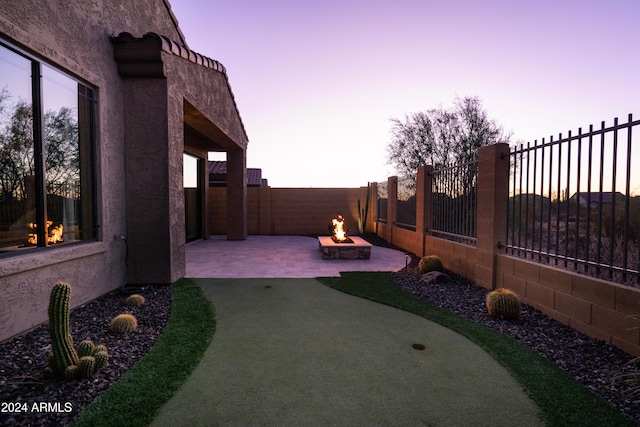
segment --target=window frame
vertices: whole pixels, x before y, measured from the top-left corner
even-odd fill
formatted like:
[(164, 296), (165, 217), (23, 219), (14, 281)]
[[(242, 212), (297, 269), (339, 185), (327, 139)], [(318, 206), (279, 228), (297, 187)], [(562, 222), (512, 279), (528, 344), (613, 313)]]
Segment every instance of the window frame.
[[(62, 247), (99, 241), (97, 174), (97, 87), (68, 72), (52, 62), (19, 48), (0, 36), (0, 49), (4, 49), (30, 62), (31, 95), (35, 186), (35, 218), (37, 226), (34, 231), (37, 237), (37, 244), (30, 247), (15, 249), (0, 246), (0, 258), (24, 254), (57, 246)], [(43, 99), (43, 67), (46, 67), (77, 84), (75, 92), (77, 115), (77, 145), (79, 160), (77, 170), (80, 185), (79, 200), (80, 214), (79, 231), (80, 239), (53, 245), (48, 242), (46, 222), (48, 220), (47, 209), (47, 182), (45, 120), (46, 113)]]

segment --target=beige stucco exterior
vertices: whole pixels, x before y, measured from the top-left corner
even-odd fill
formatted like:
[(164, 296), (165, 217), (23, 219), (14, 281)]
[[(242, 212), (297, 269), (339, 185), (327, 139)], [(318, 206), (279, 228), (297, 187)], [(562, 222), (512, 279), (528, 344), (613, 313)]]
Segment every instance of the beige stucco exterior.
[[(246, 238), (246, 151), (248, 140), (224, 68), (217, 62), (189, 50), (168, 2), (161, 0), (130, 2), (116, 0), (51, 2), (28, 0), (5, 0), (0, 3), (0, 39), (36, 58), (68, 73), (94, 87), (97, 93), (96, 114), (96, 162), (98, 240), (31, 250), (0, 257), (0, 342), (45, 321), (50, 289), (56, 281), (63, 280), (72, 284), (72, 306), (78, 306), (122, 285), (125, 274), (126, 245), (119, 236), (125, 236), (128, 244), (128, 284), (170, 284), (184, 275), (185, 224), (183, 178), (183, 152), (205, 159), (208, 151), (227, 151), (229, 159), (229, 207), (239, 214), (230, 219), (229, 238)], [(206, 220), (207, 191), (202, 191), (202, 237), (209, 235)], [(207, 180), (203, 175), (201, 183), (204, 189)]]

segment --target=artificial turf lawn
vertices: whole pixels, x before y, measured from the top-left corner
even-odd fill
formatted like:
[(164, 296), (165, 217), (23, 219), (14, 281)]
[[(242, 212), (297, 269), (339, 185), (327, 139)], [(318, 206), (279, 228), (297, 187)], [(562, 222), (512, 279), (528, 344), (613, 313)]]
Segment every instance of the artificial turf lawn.
[[(177, 393), (161, 409), (151, 426), (198, 425), (355, 425), (506, 426), (522, 425), (542, 427), (538, 409), (511, 374), (481, 348), (454, 331), (408, 312), (353, 296), (325, 286), (316, 279), (197, 279), (205, 294), (215, 305), (218, 318), (215, 337), (200, 363)], [(499, 419), (495, 417), (495, 402), (500, 402), (501, 408)], [(425, 349), (417, 352), (414, 343), (424, 343)]]
[(69, 425), (76, 427), (87, 426), (145, 426), (150, 424), (159, 408), (175, 393), (188, 377), (199, 362), (204, 352), (209, 345), (215, 330), (215, 312), (210, 302), (203, 294), (201, 288), (191, 280), (183, 279), (172, 285), (172, 297), (171, 316), (163, 332), (149, 353), (144, 357), (113, 386), (103, 393)]
[[(347, 293), (379, 302), (425, 317), (457, 332), (473, 341), (509, 370), (540, 409), (547, 426), (618, 426), (633, 425), (616, 410), (595, 396), (581, 384), (529, 348), (497, 332), (425, 303), (402, 291), (395, 285), (389, 273), (344, 273), (341, 278), (320, 278), (324, 284)], [(190, 280), (182, 280), (173, 285), (171, 317), (164, 332), (150, 352), (114, 386), (104, 393), (74, 421), (73, 426), (111, 426), (115, 425), (144, 426), (149, 425), (160, 408), (180, 387), (187, 379), (207, 348), (215, 329), (215, 318), (213, 308), (196, 283)], [(499, 409), (500, 402), (495, 402), (495, 410)]]
[(434, 321), (465, 336), (487, 351), (492, 357), (507, 368), (523, 387), (542, 412), (542, 416), (548, 426), (578, 426), (585, 427), (622, 426), (633, 425), (613, 407), (600, 399), (579, 382), (528, 347), (487, 327), (475, 323), (413, 297), (396, 286), (390, 273), (343, 272), (341, 278), (320, 278), (319, 280), (329, 286), (347, 293), (402, 309)]

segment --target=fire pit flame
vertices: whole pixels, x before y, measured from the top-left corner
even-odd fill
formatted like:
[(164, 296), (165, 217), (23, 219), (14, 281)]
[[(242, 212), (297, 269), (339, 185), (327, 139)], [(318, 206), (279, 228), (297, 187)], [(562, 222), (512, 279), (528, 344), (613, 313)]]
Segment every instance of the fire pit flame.
[(333, 233), (332, 238), (334, 242), (339, 243), (352, 243), (351, 239), (347, 237), (347, 234), (344, 227), (344, 217), (339, 214), (336, 218), (332, 219), (332, 222), (330, 227)]
[(345, 240), (346, 236), (346, 232), (344, 230), (344, 220), (342, 216), (338, 214), (338, 217), (333, 219), (332, 218), (333, 231), (334, 235), (337, 240), (341, 241)]

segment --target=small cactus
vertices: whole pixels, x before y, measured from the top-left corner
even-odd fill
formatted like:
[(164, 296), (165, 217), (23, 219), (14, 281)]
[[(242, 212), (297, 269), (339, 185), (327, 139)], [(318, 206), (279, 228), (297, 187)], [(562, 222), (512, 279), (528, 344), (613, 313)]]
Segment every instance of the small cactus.
[(139, 294), (133, 294), (126, 298), (125, 303), (126, 306), (139, 306), (144, 304), (145, 302), (145, 297)]
[(422, 257), (419, 263), (418, 267), (421, 273), (427, 273), (433, 271), (437, 271), (442, 272), (444, 269), (441, 259), (437, 256), (433, 255)]
[(520, 313), (520, 304), (519, 297), (511, 290), (504, 288), (499, 288), (488, 293), (486, 299), (486, 305), (488, 310), (488, 314), (492, 317), (508, 320), (518, 320)]
[(78, 357), (90, 356), (93, 352), (95, 347), (94, 343), (90, 340), (84, 340), (79, 344), (77, 349)]
[(93, 357), (95, 360), (95, 366), (94, 368), (96, 372), (102, 369), (107, 364), (108, 360), (108, 354), (105, 349), (105, 351), (101, 351), (95, 352), (93, 353)]
[(107, 352), (107, 349), (105, 345), (99, 345), (94, 347), (92, 354), (94, 355), (99, 352)]
[(95, 370), (95, 359), (91, 356), (85, 356), (80, 358), (78, 368), (78, 374), (79, 378), (88, 378), (92, 375)]
[(78, 366), (74, 365), (73, 365), (66, 367), (64, 374), (64, 378), (68, 380), (73, 380), (77, 378), (78, 374)]
[(71, 288), (68, 283), (58, 282), (53, 287), (50, 298), (49, 310), (49, 330), (51, 338), (53, 352), (49, 357), (49, 365), (55, 374), (68, 380), (83, 378), (88, 378), (101, 369), (106, 364), (108, 357), (105, 345), (94, 346), (91, 340), (84, 340), (78, 346), (78, 350), (74, 349), (72, 337), (69, 331), (69, 307)]
[(121, 314), (112, 319), (109, 330), (116, 333), (124, 333), (133, 331), (137, 329), (137, 320), (134, 315), (128, 314)]

